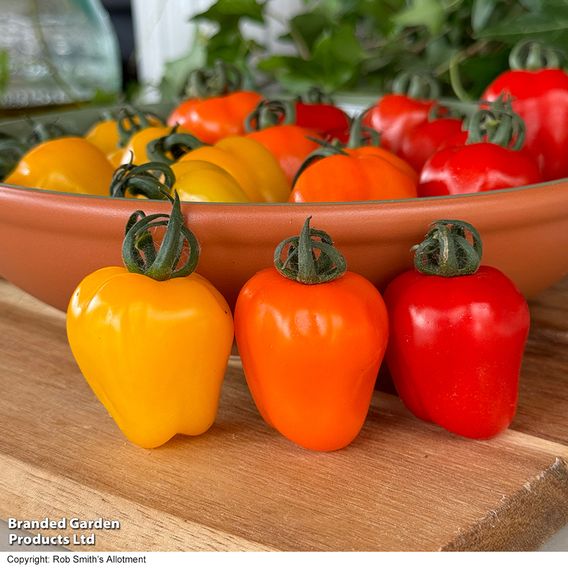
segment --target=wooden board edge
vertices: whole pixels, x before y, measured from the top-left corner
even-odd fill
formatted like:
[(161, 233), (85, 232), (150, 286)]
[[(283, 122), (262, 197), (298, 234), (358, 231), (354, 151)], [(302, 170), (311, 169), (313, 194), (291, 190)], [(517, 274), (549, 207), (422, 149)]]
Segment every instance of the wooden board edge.
[(525, 483), (520, 489), (509, 497), (502, 500), (498, 507), (491, 511), (483, 518), (466, 530), (462, 531), (450, 542), (440, 550), (447, 551), (534, 551), (555, 533), (568, 523), (568, 462), (562, 457), (557, 457), (545, 470)]
[[(33, 535), (55, 536), (60, 535), (72, 538), (72, 533), (89, 534), (95, 532), (95, 545), (82, 545), (64, 544), (65, 548), (79, 552), (112, 551), (270, 551), (274, 549), (238, 536), (164, 513), (115, 495), (107, 494), (76, 482), (61, 475), (53, 474), (8, 456), (0, 456), (0, 517), (4, 519), (41, 520), (47, 517), (53, 520), (77, 518), (87, 520), (94, 520), (100, 518), (120, 521), (120, 528), (113, 530), (81, 530), (65, 529), (28, 531)], [(6, 542), (6, 550), (11, 550)]]

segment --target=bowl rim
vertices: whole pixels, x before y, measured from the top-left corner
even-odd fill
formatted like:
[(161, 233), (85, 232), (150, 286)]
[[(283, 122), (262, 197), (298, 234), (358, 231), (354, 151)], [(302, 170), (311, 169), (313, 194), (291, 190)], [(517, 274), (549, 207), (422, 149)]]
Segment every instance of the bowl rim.
[[(373, 205), (406, 203), (414, 205), (418, 203), (469, 199), (484, 196), (508, 194), (529, 190), (548, 189), (552, 186), (562, 185), (568, 187), (568, 177), (527, 185), (488, 191), (440, 196), (430, 196), (394, 199), (356, 201), (326, 201), (294, 203), (288, 202), (217, 202), (185, 201), (181, 203), (210, 207), (227, 206), (240, 208), (257, 207), (278, 207), (291, 208), (308, 205), (314, 206), (323, 205), (330, 205), (346, 207), (357, 204)], [(134, 201), (140, 203), (150, 202), (154, 204), (162, 202), (161, 200), (140, 200), (136, 198), (122, 197), (115, 197), (108, 195), (100, 195), (59, 191), (7, 184), (0, 181), (0, 191), (4, 190), (29, 192), (42, 195), (52, 195), (83, 199), (95, 199), (110, 203), (119, 201), (132, 203)]]

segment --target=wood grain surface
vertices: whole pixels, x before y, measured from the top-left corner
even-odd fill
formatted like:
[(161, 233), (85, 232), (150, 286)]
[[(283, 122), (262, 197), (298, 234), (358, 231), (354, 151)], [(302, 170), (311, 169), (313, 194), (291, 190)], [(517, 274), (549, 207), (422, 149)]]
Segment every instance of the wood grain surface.
[(523, 550), (534, 549), (568, 521), (568, 352), (568, 280), (532, 303), (533, 325), (522, 372), (520, 405), (513, 428), (490, 442), (461, 439), (411, 416), (395, 396), (377, 391), (364, 429), (352, 446), (334, 453), (315, 453), (298, 448), (265, 425), (254, 407), (240, 368), (234, 363), (228, 369), (217, 421), (208, 433), (197, 438), (177, 437), (157, 450), (142, 450), (128, 443), (85, 383), (68, 349), (63, 315), (0, 280), (0, 496), (0, 518), (31, 519), (70, 517), (118, 519), (121, 530), (98, 531), (94, 550)]

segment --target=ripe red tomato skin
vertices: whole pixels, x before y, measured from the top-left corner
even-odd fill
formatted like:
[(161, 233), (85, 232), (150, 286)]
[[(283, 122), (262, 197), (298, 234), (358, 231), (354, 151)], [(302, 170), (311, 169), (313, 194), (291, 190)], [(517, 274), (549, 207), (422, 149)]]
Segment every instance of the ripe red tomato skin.
[(380, 134), (382, 147), (395, 153), (399, 153), (403, 141), (414, 127), (428, 119), (428, 115), (435, 101), (414, 99), (403, 94), (386, 94), (365, 114), (363, 124), (375, 129)]
[(467, 139), (467, 132), (462, 130), (462, 120), (455, 118), (440, 118), (435, 120), (422, 122), (412, 129), (407, 136), (403, 139), (399, 155), (403, 159), (407, 162), (419, 173), (427, 160), (437, 151), (448, 146), (457, 146), (464, 145)]
[(431, 156), (424, 165), (420, 177), (418, 196), (423, 197), (472, 193), (534, 184), (542, 181), (541, 174), (534, 158), (523, 150), (517, 151), (487, 142), (443, 148)]
[(333, 451), (345, 447), (355, 439), (363, 425), (368, 411), (378, 371), (384, 355), (388, 338), (388, 319), (382, 296), (370, 282), (358, 274), (347, 272), (335, 281), (310, 286), (286, 279), (272, 267), (259, 272), (248, 281), (240, 292), (235, 309), (235, 334), (248, 386), (258, 409), (265, 421), (288, 439), (305, 448), (317, 451)]
[(325, 140), (330, 140), (336, 138), (343, 142), (347, 142), (349, 135), (349, 130), (350, 122), (347, 114), (337, 107), (331, 104), (318, 103), (314, 104), (308, 103), (296, 102), (296, 117), (295, 124), (302, 127), (315, 131)]
[(436, 423), (451, 432), (465, 437), (483, 439), (493, 437), (508, 427), (514, 418), (518, 395), (518, 385), (521, 362), (529, 328), (530, 317), (526, 301), (509, 279), (497, 269), (482, 265), (474, 275), (447, 278), (422, 274), (415, 270), (404, 272), (389, 284), (384, 295), (391, 327), (386, 360), (399, 395), (409, 410), (419, 418)]
[(482, 96), (483, 100), (494, 101), (503, 93), (512, 96), (512, 109), (524, 119), (526, 127), (526, 137), (525, 148), (537, 159), (544, 181), (568, 177), (568, 161), (566, 157), (568, 150), (568, 74), (560, 69), (543, 69), (538, 71), (513, 70), (502, 73), (487, 87)]

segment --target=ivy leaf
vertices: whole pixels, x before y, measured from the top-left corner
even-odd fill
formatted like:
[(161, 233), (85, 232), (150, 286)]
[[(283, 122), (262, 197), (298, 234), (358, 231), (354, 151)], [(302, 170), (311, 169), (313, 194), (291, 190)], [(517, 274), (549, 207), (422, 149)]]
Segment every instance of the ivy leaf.
[(497, 0), (474, 0), (471, 15), (471, 23), (473, 31), (476, 33), (482, 30), (488, 23), (497, 5)]
[(394, 16), (393, 20), (400, 28), (418, 26), (425, 26), (433, 36), (438, 34), (441, 30), (445, 21), (445, 13), (443, 4), (438, 0), (412, 0), (407, 8), (403, 10)]
[(265, 4), (257, 2), (257, 0), (217, 0), (209, 9), (192, 17), (192, 21), (201, 20), (205, 20), (221, 24), (225, 23), (229, 20), (244, 18), (260, 23), (264, 23), (264, 10)]
[(293, 34), (298, 34), (304, 42), (307, 48), (311, 51), (313, 48), (314, 44), (317, 40), (330, 24), (322, 15), (314, 13), (305, 13), (293, 17), (289, 22), (290, 33), (283, 35), (280, 39), (293, 39), (294, 38)]
[(312, 74), (312, 63), (295, 56), (289, 56), (275, 55), (267, 58), (259, 62), (258, 67), (260, 70), (272, 74), (284, 88), (294, 94), (303, 94), (316, 83)]
[(356, 65), (365, 58), (365, 53), (357, 39), (354, 27), (349, 25), (342, 25), (334, 30), (325, 34), (314, 46), (313, 59), (318, 60), (322, 63), (332, 65), (337, 62), (344, 62)]
[(494, 39), (504, 41), (514, 41), (523, 37), (537, 36), (542, 36), (546, 40), (546, 35), (550, 33), (559, 32), (564, 32), (568, 30), (568, 4), (564, 7), (558, 6), (553, 10), (547, 10), (537, 13), (528, 13), (521, 15), (514, 19), (502, 21), (495, 25), (480, 31), (476, 34), (476, 38), (481, 39)]
[(165, 63), (164, 72), (160, 86), (160, 90), (164, 99), (174, 99), (180, 96), (191, 72), (194, 70), (204, 66), (206, 62), (206, 52), (204, 43), (198, 33), (195, 33), (194, 39), (191, 47), (186, 54), (179, 58)]
[(523, 7), (532, 12), (552, 12), (560, 8), (560, 9), (568, 7), (568, 0), (519, 0), (519, 2)]
[(311, 86), (318, 85), (328, 92), (333, 92), (350, 84), (357, 78), (361, 62), (365, 59), (366, 55), (356, 38), (354, 28), (346, 23), (335, 29), (326, 31), (314, 44), (311, 58), (307, 60), (292, 56), (271, 56), (260, 62), (258, 66), (261, 70), (273, 73), (277, 78), (287, 89), (296, 94), (304, 92)]

